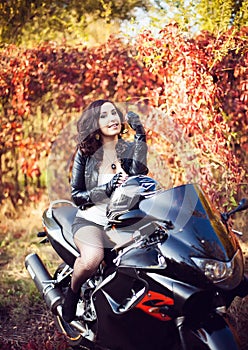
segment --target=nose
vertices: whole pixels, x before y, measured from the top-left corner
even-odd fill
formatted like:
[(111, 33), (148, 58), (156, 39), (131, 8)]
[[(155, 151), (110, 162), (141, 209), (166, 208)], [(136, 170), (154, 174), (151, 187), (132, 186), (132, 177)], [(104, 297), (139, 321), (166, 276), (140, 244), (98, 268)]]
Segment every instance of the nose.
[(109, 114), (107, 118), (108, 123), (110, 123), (115, 122), (115, 124), (118, 120), (117, 116), (115, 115)]

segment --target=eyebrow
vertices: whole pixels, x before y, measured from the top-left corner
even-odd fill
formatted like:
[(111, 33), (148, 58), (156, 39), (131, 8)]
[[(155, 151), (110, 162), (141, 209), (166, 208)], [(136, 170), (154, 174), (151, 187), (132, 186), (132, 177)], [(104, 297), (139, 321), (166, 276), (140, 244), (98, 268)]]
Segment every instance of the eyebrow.
[[(101, 112), (100, 115), (105, 114), (107, 114), (107, 112), (105, 111), (103, 112)], [(117, 111), (114, 107), (111, 111), (111, 112), (116, 111), (117, 113)]]

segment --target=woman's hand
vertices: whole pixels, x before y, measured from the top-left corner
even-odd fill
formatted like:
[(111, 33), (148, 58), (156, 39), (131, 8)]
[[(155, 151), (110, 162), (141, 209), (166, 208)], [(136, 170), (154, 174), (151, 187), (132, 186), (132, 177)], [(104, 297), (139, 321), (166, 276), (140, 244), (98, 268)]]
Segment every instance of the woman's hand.
[(127, 114), (127, 121), (131, 128), (137, 132), (135, 133), (143, 134), (145, 133), (144, 130), (142, 123), (141, 123), (139, 115), (131, 111), (130, 110)]
[(127, 180), (128, 176), (125, 172), (124, 174), (121, 172), (119, 173), (120, 175), (118, 179), (117, 186), (118, 187)]
[(119, 187), (127, 178), (129, 176), (122, 174), (124, 173), (120, 172), (116, 174), (115, 174), (111, 180), (106, 184), (106, 191), (105, 191), (108, 197), (110, 197), (115, 189)]

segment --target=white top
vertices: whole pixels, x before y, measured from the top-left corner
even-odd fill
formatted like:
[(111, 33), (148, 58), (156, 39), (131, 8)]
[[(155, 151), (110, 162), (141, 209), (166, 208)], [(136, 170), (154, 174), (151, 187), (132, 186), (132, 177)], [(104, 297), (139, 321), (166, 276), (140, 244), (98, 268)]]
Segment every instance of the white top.
[[(101, 203), (103, 204), (98, 204), (83, 210), (79, 209), (76, 215), (77, 217), (81, 217), (85, 219), (93, 222), (100, 225), (105, 226), (108, 222), (106, 215), (106, 211), (107, 205), (106, 203)], [(99, 174), (98, 181), (98, 186), (99, 186), (108, 182), (112, 179), (115, 174), (111, 173), (113, 174)]]

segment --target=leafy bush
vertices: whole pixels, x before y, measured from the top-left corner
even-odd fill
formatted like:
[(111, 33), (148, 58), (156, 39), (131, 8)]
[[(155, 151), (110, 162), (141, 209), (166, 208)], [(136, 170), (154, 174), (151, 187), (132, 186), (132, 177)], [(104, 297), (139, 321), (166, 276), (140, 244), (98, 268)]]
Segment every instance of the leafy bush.
[(147, 30), (140, 34), (136, 42), (126, 44), (119, 38), (112, 36), (106, 43), (93, 48), (79, 46), (73, 47), (51, 43), (43, 44), (31, 49), (24, 49), (9, 45), (0, 52), (1, 83), (0, 87), (2, 121), (0, 132), (1, 147), (0, 145), (1, 168), (0, 187), (3, 194), (1, 200), (10, 197), (15, 204), (22, 204), (25, 199), (38, 200), (37, 188), (47, 185), (45, 175), (47, 164), (47, 158), (58, 134), (73, 120), (77, 119), (83, 108), (93, 99), (106, 98), (121, 102), (135, 103), (141, 115), (147, 131), (150, 150), (151, 174), (158, 177), (166, 187), (197, 179), (217, 204), (226, 205), (225, 197), (235, 202), (247, 188), (247, 170), (244, 165), (247, 161), (247, 107), (248, 85), (246, 76), (247, 64), (247, 50), (246, 27), (239, 32), (229, 31), (217, 38), (204, 31), (196, 38), (186, 37), (176, 24), (172, 23), (164, 28), (157, 37)]

